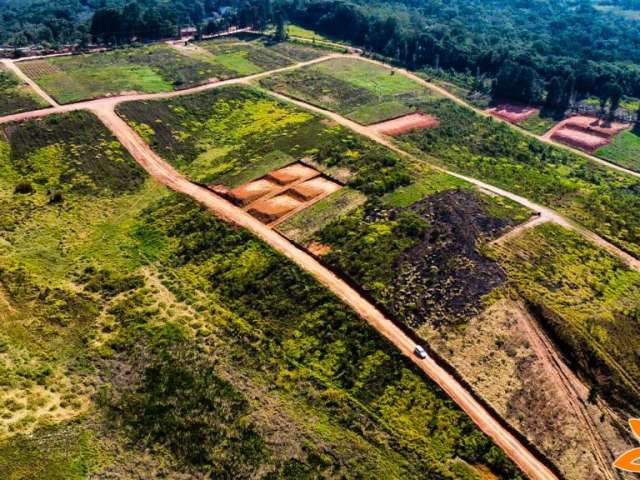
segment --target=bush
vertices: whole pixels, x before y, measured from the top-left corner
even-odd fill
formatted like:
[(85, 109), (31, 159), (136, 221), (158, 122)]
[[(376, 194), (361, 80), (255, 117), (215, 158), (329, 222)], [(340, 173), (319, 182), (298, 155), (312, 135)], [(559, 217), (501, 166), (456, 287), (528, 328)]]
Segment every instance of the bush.
[(24, 182), (20, 182), (15, 186), (14, 191), (15, 194), (30, 194), (34, 193), (34, 189), (31, 183), (27, 181), (22, 181)]

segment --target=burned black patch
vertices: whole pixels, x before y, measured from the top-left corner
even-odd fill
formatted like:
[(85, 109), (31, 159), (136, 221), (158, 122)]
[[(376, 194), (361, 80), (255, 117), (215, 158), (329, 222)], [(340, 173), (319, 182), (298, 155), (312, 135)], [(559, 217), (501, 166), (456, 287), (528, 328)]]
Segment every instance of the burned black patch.
[(398, 274), (394, 287), (395, 309), (402, 313), (412, 327), (416, 327), (428, 321), (434, 324), (457, 323), (478, 313), (482, 306), (482, 298), (504, 282), (507, 277), (498, 263), (482, 255), (477, 248), (479, 240), (490, 240), (500, 235), (509, 225), (506, 221), (489, 216), (481, 199), (469, 190), (450, 190), (427, 198), (410, 207), (412, 211), (420, 215), (430, 226), (419, 243), (403, 254), (396, 262)]

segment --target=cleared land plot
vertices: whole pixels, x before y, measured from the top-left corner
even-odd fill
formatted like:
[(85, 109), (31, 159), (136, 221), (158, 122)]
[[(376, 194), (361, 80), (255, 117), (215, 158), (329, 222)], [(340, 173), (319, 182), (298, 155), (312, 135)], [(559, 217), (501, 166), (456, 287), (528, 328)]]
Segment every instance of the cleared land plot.
[(340, 113), (353, 120), (366, 125), (380, 122), (416, 112), (418, 109), (415, 104), (418, 98), (429, 97), (429, 91), (407, 78), (381, 66), (356, 59), (340, 58), (294, 71), (276, 75), (259, 81), (264, 87)]
[(533, 115), (540, 112), (539, 110), (533, 107), (526, 106), (506, 103), (487, 109), (486, 112), (512, 123), (517, 124), (526, 120)]
[(162, 44), (75, 56), (58, 57), (18, 63), (19, 67), (61, 104), (131, 92), (156, 93), (185, 88), (212, 81), (247, 75), (278, 67), (290, 65), (302, 59), (309, 59), (323, 54), (311, 48), (288, 44), (270, 44), (264, 39), (245, 41), (237, 38), (231, 39), (226, 38), (199, 43), (193, 48), (183, 48)]
[(439, 124), (437, 118), (418, 112), (390, 120), (371, 125), (371, 128), (378, 133), (393, 136), (401, 135), (412, 131), (427, 128), (436, 128)]
[(607, 145), (596, 150), (595, 154), (612, 162), (625, 167), (636, 171), (640, 171), (640, 135), (633, 131), (623, 131), (612, 138), (611, 142)]
[(6, 69), (4, 65), (0, 64), (0, 116), (24, 112), (46, 107), (47, 103), (38, 96), (28, 85), (24, 84), (11, 72)]
[(610, 143), (612, 139), (623, 130), (629, 127), (629, 125), (615, 122), (612, 123), (603, 121), (592, 117), (580, 116), (575, 116), (561, 122), (544, 136), (583, 150), (590, 153)]
[(636, 413), (640, 394), (640, 366), (637, 355), (640, 350), (640, 274), (628, 268), (606, 252), (592, 245), (578, 235), (551, 224), (545, 224), (528, 231), (504, 244), (494, 246), (495, 254), (508, 273), (510, 281), (523, 297), (529, 302), (566, 351), (571, 351), (571, 358), (587, 375), (597, 392)]

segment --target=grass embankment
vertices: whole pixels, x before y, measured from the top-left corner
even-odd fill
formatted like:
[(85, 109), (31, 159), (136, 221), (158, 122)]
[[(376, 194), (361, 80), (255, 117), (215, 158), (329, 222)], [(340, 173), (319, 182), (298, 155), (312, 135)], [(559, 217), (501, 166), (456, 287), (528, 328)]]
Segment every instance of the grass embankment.
[(593, 394), (600, 393), (612, 400), (625, 403), (631, 412), (637, 413), (640, 371), (638, 356), (640, 349), (640, 273), (630, 270), (607, 252), (592, 245), (578, 235), (551, 224), (546, 224), (532, 230), (496, 249), (495, 254), (507, 271), (510, 283), (538, 312), (555, 336), (564, 346), (564, 351), (572, 353), (566, 357), (587, 374), (594, 387)]
[(0, 64), (0, 116), (24, 112), (39, 109), (47, 106), (46, 102), (33, 92), (29, 86), (20, 82), (20, 81), (15, 75)]
[(640, 136), (636, 132), (627, 130), (613, 137), (611, 143), (597, 150), (595, 154), (617, 164), (635, 171), (640, 171)]
[(314, 58), (323, 54), (311, 48), (284, 43), (270, 44), (267, 39), (258, 38), (247, 41), (232, 37), (206, 41), (189, 46), (179, 45), (173, 46), (162, 44), (75, 56), (56, 57), (19, 63), (19, 67), (62, 104), (128, 92), (157, 93), (189, 87), (215, 79), (233, 78), (292, 64), (299, 61)]
[(0, 478), (34, 476), (55, 480), (108, 476), (112, 478), (149, 477), (293, 478), (306, 475), (347, 478), (405, 478), (456, 479), (481, 478), (478, 465), (486, 465), (503, 478), (520, 478), (513, 466), (431, 382), (425, 381), (408, 361), (313, 279), (246, 232), (222, 222), (186, 199), (166, 192), (149, 179), (92, 115), (81, 112), (3, 127), (8, 139), (0, 142), (0, 230), (2, 237), (0, 268), (0, 337), (1, 401)]

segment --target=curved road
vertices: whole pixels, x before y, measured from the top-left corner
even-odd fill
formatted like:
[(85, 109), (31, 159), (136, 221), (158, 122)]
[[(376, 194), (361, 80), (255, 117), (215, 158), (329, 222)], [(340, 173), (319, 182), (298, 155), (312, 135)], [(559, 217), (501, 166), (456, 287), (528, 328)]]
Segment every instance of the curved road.
[(244, 211), (205, 188), (193, 184), (157, 155), (136, 133), (128, 124), (115, 113), (112, 105), (93, 105), (92, 110), (132, 155), (156, 180), (176, 191), (189, 196), (218, 216), (248, 230), (313, 276), (393, 344), (446, 392), (469, 417), (532, 479), (547, 480), (557, 479), (556, 475), (552, 472), (517, 439), (508, 431), (450, 374), (431, 357), (421, 360), (412, 353), (416, 344), (386, 317), (345, 282), (311, 256), (299, 249), (285, 238)]

